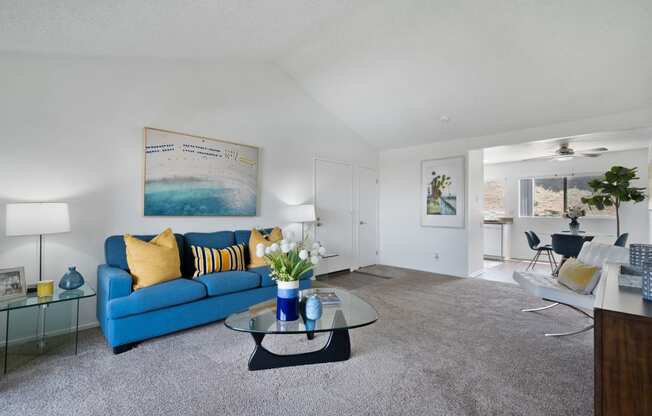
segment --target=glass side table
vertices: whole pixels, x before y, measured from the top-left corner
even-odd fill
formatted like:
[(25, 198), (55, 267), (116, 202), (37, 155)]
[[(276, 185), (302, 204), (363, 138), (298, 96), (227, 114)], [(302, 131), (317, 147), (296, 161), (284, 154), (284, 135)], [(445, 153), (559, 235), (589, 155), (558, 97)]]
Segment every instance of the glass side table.
[(72, 290), (64, 290), (55, 286), (53, 296), (43, 297), (39, 298), (35, 294), (29, 294), (25, 297), (4, 302), (0, 302), (0, 312), (6, 312), (5, 332), (3, 362), (3, 373), (7, 374), (7, 363), (11, 325), (10, 314), (29, 308), (37, 308), (37, 334), (36, 334), (38, 350), (43, 352), (46, 345), (46, 320), (48, 308), (56, 304), (67, 302), (76, 302), (75, 327), (75, 345), (74, 350), (76, 356), (78, 349), (79, 315), (79, 305), (81, 299), (93, 297), (97, 294), (94, 289), (86, 283), (79, 288)]

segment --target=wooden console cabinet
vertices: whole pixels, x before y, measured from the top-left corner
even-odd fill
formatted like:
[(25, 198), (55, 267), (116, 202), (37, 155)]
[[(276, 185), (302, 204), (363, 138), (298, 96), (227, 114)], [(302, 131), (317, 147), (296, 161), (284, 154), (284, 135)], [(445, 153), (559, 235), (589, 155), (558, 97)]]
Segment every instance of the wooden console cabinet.
[(631, 416), (640, 415), (652, 416), (652, 302), (646, 302), (641, 297), (640, 291), (619, 287), (618, 282), (619, 266), (613, 265), (608, 268), (607, 275), (601, 281), (596, 292), (596, 302), (594, 311), (595, 323), (595, 415), (600, 416), (623, 415)]

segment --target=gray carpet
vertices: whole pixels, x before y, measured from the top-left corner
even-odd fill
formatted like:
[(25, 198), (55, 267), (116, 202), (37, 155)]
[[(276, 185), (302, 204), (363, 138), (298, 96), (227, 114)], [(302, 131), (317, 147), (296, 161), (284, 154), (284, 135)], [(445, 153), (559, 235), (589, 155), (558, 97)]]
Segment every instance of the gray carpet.
[[(404, 271), (391, 280), (356, 273), (328, 279), (328, 284), (349, 288), (375, 306), (381, 317), (375, 325), (351, 331), (353, 357), (347, 362), (253, 372), (247, 371), (246, 364), (253, 345), (249, 335), (229, 331), (221, 322), (142, 343), (138, 348), (117, 357), (110, 352), (97, 329), (83, 332), (79, 356), (44, 357), (12, 372), (0, 381), (0, 415), (13, 415), (339, 415), (592, 415), (593, 375), (592, 333), (558, 339), (544, 338), (542, 332), (561, 331), (585, 326), (588, 319), (563, 306), (541, 313), (519, 313), (521, 307), (541, 304), (537, 299), (526, 296), (517, 286), (474, 279), (445, 278), (425, 273)], [(325, 340), (323, 335), (310, 342), (300, 336), (269, 336), (264, 341), (272, 351), (289, 352), (320, 348)]]

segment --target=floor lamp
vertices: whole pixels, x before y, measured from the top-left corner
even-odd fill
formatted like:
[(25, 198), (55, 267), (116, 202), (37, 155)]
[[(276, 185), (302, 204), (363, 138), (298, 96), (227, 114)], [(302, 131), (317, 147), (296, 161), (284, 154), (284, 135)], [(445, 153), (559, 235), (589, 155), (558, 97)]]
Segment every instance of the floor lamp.
[(311, 204), (304, 204), (304, 205), (291, 206), (291, 211), (290, 218), (292, 222), (299, 223), (301, 224), (301, 241), (305, 240), (305, 234), (304, 229), (305, 223), (316, 222), (316, 213), (315, 206)]

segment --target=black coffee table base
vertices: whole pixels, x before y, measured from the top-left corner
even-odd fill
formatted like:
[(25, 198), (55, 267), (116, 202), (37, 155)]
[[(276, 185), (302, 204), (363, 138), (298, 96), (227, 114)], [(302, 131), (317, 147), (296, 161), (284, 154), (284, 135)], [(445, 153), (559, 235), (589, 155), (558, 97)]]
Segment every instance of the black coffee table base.
[[(286, 367), (333, 362), (344, 361), (349, 359), (351, 355), (351, 349), (349, 333), (347, 329), (338, 329), (330, 332), (330, 336), (325, 346), (320, 350), (307, 353), (288, 355), (281, 355), (272, 353), (261, 345), (265, 335), (264, 333), (250, 333), (254, 339), (256, 346), (250, 358), (248, 365), (249, 370), (253, 371)], [(314, 333), (307, 333), (308, 339), (314, 339)]]

